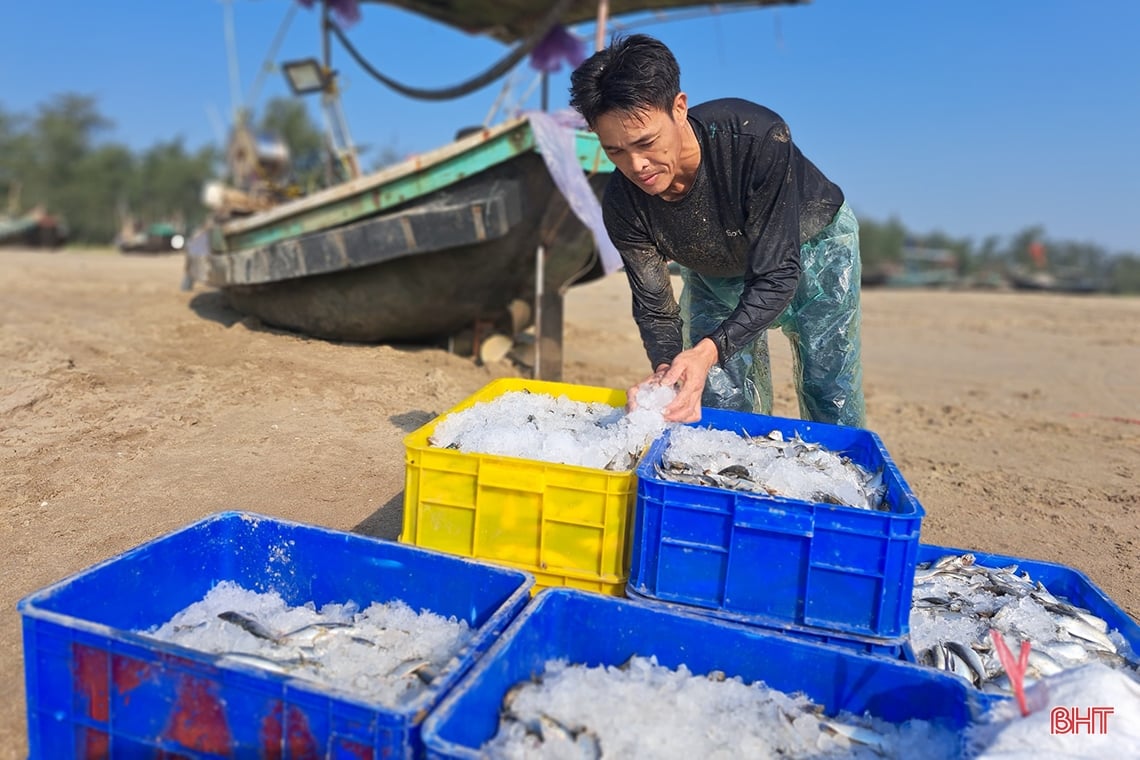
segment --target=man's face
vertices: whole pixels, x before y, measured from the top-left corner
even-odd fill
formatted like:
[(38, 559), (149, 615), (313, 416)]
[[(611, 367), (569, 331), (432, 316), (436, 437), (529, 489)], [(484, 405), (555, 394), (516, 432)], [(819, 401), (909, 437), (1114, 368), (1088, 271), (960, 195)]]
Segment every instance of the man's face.
[(651, 195), (669, 194), (670, 189), (678, 181), (681, 170), (681, 151), (687, 128), (687, 106), (685, 93), (678, 93), (670, 113), (656, 107), (633, 114), (610, 112), (597, 118), (593, 128), (604, 151), (621, 173), (642, 190)]

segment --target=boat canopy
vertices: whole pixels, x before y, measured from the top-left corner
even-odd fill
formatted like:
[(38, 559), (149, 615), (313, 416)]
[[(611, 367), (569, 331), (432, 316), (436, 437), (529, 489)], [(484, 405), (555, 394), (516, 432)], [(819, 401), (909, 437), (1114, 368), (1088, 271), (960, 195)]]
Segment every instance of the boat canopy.
[[(543, 21), (553, 4), (550, 0), (362, 0), (367, 3), (380, 3), (399, 7), (469, 33), (487, 35), (506, 43), (512, 43), (530, 36)], [(703, 7), (715, 11), (719, 7), (803, 5), (809, 0), (740, 0), (717, 3), (699, 3), (692, 0), (596, 0), (571, 0), (560, 21), (564, 26), (589, 21), (598, 17), (599, 5), (605, 3), (609, 17), (641, 12)]]

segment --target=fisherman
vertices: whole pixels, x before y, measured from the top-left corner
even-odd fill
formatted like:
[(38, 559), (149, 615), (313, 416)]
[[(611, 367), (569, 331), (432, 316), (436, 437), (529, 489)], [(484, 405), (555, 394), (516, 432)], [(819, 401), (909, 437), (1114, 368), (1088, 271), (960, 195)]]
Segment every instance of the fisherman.
[[(782, 117), (765, 107), (739, 98), (714, 100), (689, 108), (675, 57), (661, 41), (639, 34), (620, 38), (585, 61), (571, 74), (570, 103), (584, 118), (619, 171), (612, 175), (605, 192), (602, 211), (608, 234), (621, 255), (632, 292), (634, 317), (654, 372), (647, 381), (677, 387), (677, 397), (665, 410), (668, 421), (699, 421), (701, 406), (771, 414), (772, 391), (766, 330), (778, 325), (791, 340), (801, 416), (810, 420), (865, 427), (860, 350), (860, 265), (857, 221), (841, 190), (801, 153)], [(669, 261), (679, 264), (683, 286), (679, 306), (670, 282)]]

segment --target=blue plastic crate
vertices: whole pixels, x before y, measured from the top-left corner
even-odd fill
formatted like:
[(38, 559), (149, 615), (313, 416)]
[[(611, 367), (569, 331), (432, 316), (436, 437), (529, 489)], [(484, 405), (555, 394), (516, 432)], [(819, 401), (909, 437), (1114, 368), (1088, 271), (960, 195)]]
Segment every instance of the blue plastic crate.
[(916, 563), (932, 562), (948, 554), (959, 555), (969, 553), (974, 555), (976, 564), (986, 567), (998, 568), (1016, 564), (1019, 572), (1028, 572), (1033, 581), (1039, 581), (1055, 596), (1064, 598), (1074, 605), (1085, 608), (1106, 621), (1110, 630), (1117, 630), (1129, 645), (1132, 651), (1120, 653), (1140, 668), (1140, 625), (1120, 607), (1082, 572), (1074, 568), (1061, 564), (1006, 555), (984, 553), (973, 550), (928, 544), (920, 544)]
[[(422, 720), (527, 603), (534, 578), (525, 573), (366, 537), (239, 512), (220, 513), (131, 550), (22, 599), (17, 606), (22, 615), (30, 756), (52, 760), (93, 757), (176, 756), (180, 758), (235, 757), (411, 758), (423, 755), (419, 735)], [(289, 605), (354, 601), (362, 607), (400, 599), (413, 608), (466, 620), (473, 630), (472, 640), (424, 693), (395, 710), (329, 693), (320, 685), (234, 664), (219, 664), (217, 656), (133, 634), (160, 624), (202, 597), (223, 579), (260, 592), (277, 591)]]
[(908, 636), (886, 639), (831, 632), (821, 630), (764, 624), (757, 622), (756, 616), (738, 615), (728, 612), (666, 602), (641, 595), (628, 588), (626, 596), (631, 601), (683, 613), (700, 615), (727, 622), (756, 628), (762, 631), (776, 635), (784, 635), (811, 642), (839, 647), (863, 654), (910, 662), (916, 661)]
[(569, 589), (543, 590), (424, 723), (423, 736), (428, 758), (479, 759), (479, 748), (493, 737), (498, 729), (502, 699), (512, 685), (543, 674), (547, 662), (556, 658), (587, 666), (620, 665), (633, 655), (655, 656), (660, 664), (674, 669), (683, 664), (699, 676), (719, 669), (730, 677), (740, 676), (745, 682), (763, 681), (767, 686), (789, 693), (802, 692), (832, 715), (839, 712), (868, 713), (898, 724), (914, 718), (934, 722), (956, 733), (982, 712), (989, 701), (954, 677), (879, 657), (867, 657), (837, 648), (769, 634), (754, 628), (724, 623), (710, 618)]
[(789, 438), (795, 435), (846, 456), (871, 471), (882, 469), (889, 511), (874, 511), (667, 481), (658, 477), (654, 467), (662, 462), (669, 438), (668, 432), (654, 442), (639, 465), (629, 591), (652, 598), (747, 616), (758, 625), (796, 627), (890, 639), (904, 637), (908, 631), (910, 604), (923, 509), (876, 434), (869, 430), (704, 408), (699, 426), (761, 437), (776, 429)]

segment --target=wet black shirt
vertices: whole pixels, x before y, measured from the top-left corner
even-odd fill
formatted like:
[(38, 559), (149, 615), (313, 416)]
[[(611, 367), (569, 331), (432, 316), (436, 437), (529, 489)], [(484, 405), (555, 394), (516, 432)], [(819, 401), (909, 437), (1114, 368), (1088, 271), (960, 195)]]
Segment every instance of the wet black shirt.
[(741, 99), (720, 99), (690, 108), (688, 117), (701, 147), (701, 161), (692, 187), (684, 197), (672, 202), (648, 195), (619, 172), (614, 172), (606, 189), (602, 208), (607, 231), (622, 257), (633, 294), (633, 313), (653, 368), (670, 363), (682, 349), (681, 319), (666, 265), (670, 259), (701, 274), (714, 277), (742, 276), (746, 282), (739, 306), (710, 336), (692, 335), (694, 344), (705, 336), (715, 341), (722, 362), (750, 343), (779, 316), (792, 297), (799, 279), (799, 246), (826, 226), (844, 201), (842, 190), (823, 175), (794, 145), (788, 127), (774, 111)]

